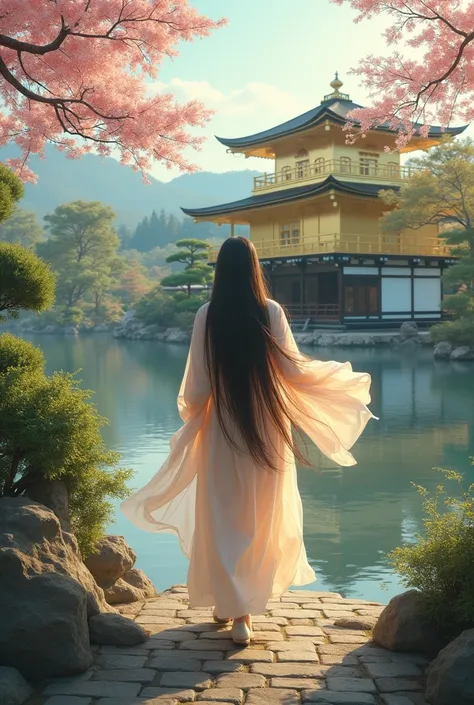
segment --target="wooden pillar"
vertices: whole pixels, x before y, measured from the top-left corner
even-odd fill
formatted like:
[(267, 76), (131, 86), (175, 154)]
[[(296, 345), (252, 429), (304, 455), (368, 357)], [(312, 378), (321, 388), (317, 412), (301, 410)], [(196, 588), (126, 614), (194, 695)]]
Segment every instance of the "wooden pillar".
[(302, 316), (304, 312), (305, 290), (305, 273), (306, 263), (304, 262), (299, 265), (300, 271), (300, 313)]
[(231, 237), (234, 237), (235, 236), (234, 223), (235, 222), (231, 222), (230, 224), (231, 228)]
[(342, 325), (344, 317), (344, 298), (343, 275), (343, 268), (341, 264), (339, 264), (338, 269), (338, 293), (339, 315), (339, 321)]
[(264, 278), (266, 282), (269, 293), (272, 298), (274, 298), (274, 284), (272, 272), (273, 272), (273, 267), (272, 262), (263, 266), (263, 270)]

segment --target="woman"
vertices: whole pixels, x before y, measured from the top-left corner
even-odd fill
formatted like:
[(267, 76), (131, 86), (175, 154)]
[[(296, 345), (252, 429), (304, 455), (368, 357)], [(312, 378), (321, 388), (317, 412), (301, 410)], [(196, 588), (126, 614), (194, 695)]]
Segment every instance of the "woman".
[(370, 375), (354, 373), (349, 364), (306, 360), (299, 352), (282, 309), (276, 302), (269, 300), (255, 248), (247, 238), (231, 238), (225, 241), (218, 256), (212, 298), (196, 315), (188, 360), (178, 399), (178, 407), (184, 426), (171, 438), (169, 458), (149, 483), (121, 505), (125, 515), (137, 526), (151, 532), (164, 531), (177, 533), (183, 551), (190, 560), (188, 586), (191, 607), (214, 606), (214, 620), (224, 624), (233, 619), (231, 636), (237, 644), (248, 644), (252, 636), (251, 614), (263, 613), (270, 598), (279, 596), (291, 586), (312, 583), (316, 578), (307, 560), (302, 534), (302, 507), (297, 485), (295, 456), (304, 461), (292, 438), (292, 427), (306, 433), (324, 454), (340, 465), (356, 464), (349, 451), (372, 416), (366, 406), (369, 402)]

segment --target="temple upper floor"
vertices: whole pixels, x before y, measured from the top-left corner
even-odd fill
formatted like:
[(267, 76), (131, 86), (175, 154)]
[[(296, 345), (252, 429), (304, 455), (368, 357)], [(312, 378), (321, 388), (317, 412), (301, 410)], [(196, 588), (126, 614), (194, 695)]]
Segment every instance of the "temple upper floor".
[(351, 145), (345, 143), (345, 133), (337, 126), (328, 125), (328, 129), (320, 133), (314, 132), (292, 140), (288, 140), (277, 145), (273, 164), (274, 170), (254, 178), (253, 192), (281, 189), (286, 187), (321, 181), (333, 174), (341, 181), (382, 183), (386, 185), (398, 185), (403, 181), (410, 178), (415, 171), (413, 167), (401, 166), (399, 152), (384, 152), (384, 141), (379, 135), (371, 136), (369, 141), (361, 142)]
[[(217, 138), (231, 152), (273, 161), (271, 170), (254, 179), (253, 193), (278, 190), (322, 181), (332, 174), (340, 180), (361, 183), (368, 182), (395, 186), (412, 177), (415, 168), (400, 165), (400, 153), (395, 150), (396, 133), (386, 125), (381, 125), (353, 141), (348, 140), (348, 132), (342, 129), (347, 122), (348, 116), (353, 110), (362, 107), (351, 100), (349, 95), (340, 92), (342, 84), (337, 75), (331, 83), (332, 92), (325, 96), (317, 107), (280, 125), (250, 136), (230, 139)], [(402, 151), (406, 152), (428, 148), (437, 144), (445, 134), (452, 136), (462, 133), (467, 127), (449, 128), (444, 132), (438, 127), (431, 127), (427, 136), (422, 136), (419, 131)], [(354, 121), (354, 132), (358, 130), (358, 123)]]

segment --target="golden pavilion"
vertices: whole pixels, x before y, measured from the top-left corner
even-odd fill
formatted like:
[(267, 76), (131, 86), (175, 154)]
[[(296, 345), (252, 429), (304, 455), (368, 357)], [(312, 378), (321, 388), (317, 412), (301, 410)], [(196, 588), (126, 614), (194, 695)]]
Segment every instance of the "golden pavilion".
[[(382, 233), (379, 221), (387, 207), (378, 196), (381, 190), (399, 188), (413, 173), (413, 168), (401, 166), (399, 152), (386, 150), (386, 146), (395, 148), (396, 133), (382, 124), (351, 144), (343, 128), (351, 111), (360, 107), (341, 91), (342, 84), (337, 75), (330, 85), (332, 90), (317, 107), (276, 127), (242, 138), (217, 138), (230, 152), (274, 161), (273, 171), (256, 177), (251, 197), (203, 209), (181, 209), (196, 221), (209, 221), (232, 226), (245, 224), (250, 226), (250, 238), (256, 247), (273, 297), (287, 308), (293, 319), (308, 320), (314, 325), (346, 327), (390, 327), (409, 319), (425, 326), (440, 319), (442, 293), (441, 276), (443, 269), (454, 261), (435, 224), (390, 235)], [(445, 134), (452, 136), (462, 133), (467, 127), (450, 128), (444, 132), (440, 127), (432, 127), (425, 138), (418, 131), (402, 152), (426, 149), (439, 143)], [(212, 251), (211, 262), (215, 260), (218, 251)]]

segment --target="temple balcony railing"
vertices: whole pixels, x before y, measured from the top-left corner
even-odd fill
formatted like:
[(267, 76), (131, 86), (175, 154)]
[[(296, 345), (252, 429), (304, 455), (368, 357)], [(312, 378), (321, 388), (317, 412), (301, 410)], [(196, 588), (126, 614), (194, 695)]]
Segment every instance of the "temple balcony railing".
[(285, 304), (285, 310), (293, 317), (309, 318), (313, 320), (322, 321), (334, 321), (339, 319), (340, 311), (340, 307), (338, 303), (326, 304), (310, 304), (301, 303), (297, 304)]
[(342, 159), (322, 160), (307, 164), (300, 164), (293, 167), (284, 167), (276, 172), (254, 177), (254, 187), (253, 192), (260, 192), (264, 190), (271, 190), (278, 188), (292, 187), (296, 184), (321, 180), (331, 175), (354, 181), (382, 182), (388, 184), (392, 183), (396, 184), (410, 179), (421, 168), (395, 165), (379, 165), (373, 166), (354, 160)]
[[(324, 234), (312, 236), (301, 236), (283, 240), (252, 240), (260, 259), (274, 259), (338, 253), (357, 255), (381, 255), (451, 257), (451, 250), (442, 238), (425, 238), (421, 239), (415, 235), (391, 235), (381, 234), (377, 235), (339, 234)], [(219, 248), (215, 247), (209, 249), (209, 263), (216, 261)]]

